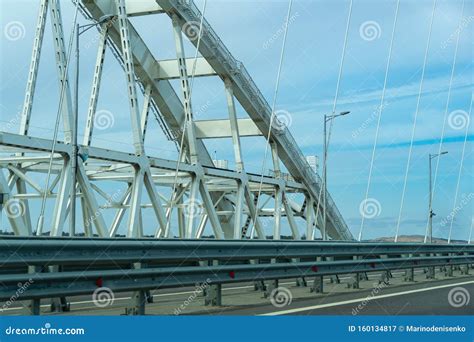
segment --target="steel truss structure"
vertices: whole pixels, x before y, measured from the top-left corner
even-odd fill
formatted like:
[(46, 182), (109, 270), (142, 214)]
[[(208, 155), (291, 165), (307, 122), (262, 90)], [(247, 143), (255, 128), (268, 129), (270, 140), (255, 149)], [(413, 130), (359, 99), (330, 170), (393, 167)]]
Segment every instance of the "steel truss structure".
[[(15, 234), (21, 236), (48, 234), (59, 237), (65, 232), (73, 195), (81, 206), (85, 237), (115, 237), (126, 216), (126, 236), (136, 238), (144, 237), (142, 211), (151, 207), (156, 218), (155, 238), (201, 238), (207, 226), (211, 227), (214, 236), (219, 239), (267, 238), (281, 239), (281, 220), (286, 217), (294, 239), (315, 239), (315, 230), (322, 228), (320, 203), (322, 180), (310, 167), (287, 127), (271, 124), (271, 108), (242, 64), (234, 58), (205, 19), (200, 32), (201, 13), (192, 1), (169, 0), (145, 1), (119, 0), (80, 0), (82, 14), (98, 23), (105, 15), (113, 16), (111, 20), (100, 24), (96, 61), (83, 141), (76, 149), (73, 144), (74, 112), (67, 67), (67, 58), (59, 0), (41, 0), (19, 133), (0, 132), (0, 191), (3, 195), (4, 210), (9, 210), (9, 204), (20, 205), (24, 215), (6, 215)], [(126, 78), (134, 154), (94, 147), (92, 143), (96, 110), (107, 48), (111, 49), (123, 69)], [(60, 87), (65, 87), (62, 114), (64, 141), (56, 141), (29, 136), (29, 129), (46, 21), (49, 11)], [(226, 92), (228, 116), (219, 120), (194, 120), (190, 84), (190, 76), (197, 77), (220, 77)], [(155, 58), (130, 21), (131, 16), (166, 15), (171, 18), (176, 50), (176, 59), (159, 61)], [(150, 112), (156, 114), (165, 133), (178, 142), (184, 137), (184, 151), (182, 160), (174, 161), (149, 156), (144, 145)], [(267, 136), (269, 131), (274, 173), (270, 177), (246, 172), (240, 140), (250, 136)], [(236, 170), (216, 168), (202, 140), (231, 138), (235, 159)], [(327, 194), (327, 234), (331, 239), (352, 240), (352, 236), (331, 196)], [(30, 201), (44, 197), (55, 201), (50, 224), (44, 229), (35, 229), (30, 212)], [(125, 189), (118, 198), (112, 198), (100, 185), (111, 181), (120, 183)], [(42, 187), (31, 174), (47, 174), (50, 157), (52, 161), (51, 173), (54, 177), (48, 188)], [(189, 39), (199, 50), (197, 59), (186, 57), (183, 46), (183, 39)], [(235, 99), (248, 114), (248, 119), (237, 119)], [(264, 217), (272, 217), (272, 232), (265, 232)], [(179, 80), (182, 94), (178, 95), (170, 82), (173, 78)], [(114, 218), (108, 223), (102, 212), (115, 209)], [(302, 232), (295, 221), (297, 217), (304, 218), (306, 225)], [(144, 92), (144, 103), (138, 104), (137, 86)], [(256, 208), (258, 192), (267, 198)], [(170, 218), (176, 218), (177, 228), (174, 233)], [(68, 233), (74, 235), (78, 232), (73, 223)], [(282, 163), (292, 177), (284, 177)], [(171, 200), (163, 194), (174, 189)], [(297, 201), (293, 194), (300, 194), (304, 201)], [(263, 207), (273, 202), (273, 209)]]

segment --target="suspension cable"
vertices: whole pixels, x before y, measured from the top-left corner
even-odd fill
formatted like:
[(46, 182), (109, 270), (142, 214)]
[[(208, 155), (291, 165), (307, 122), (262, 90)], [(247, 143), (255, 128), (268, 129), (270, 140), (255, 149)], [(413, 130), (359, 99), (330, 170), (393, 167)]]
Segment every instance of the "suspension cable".
[[(374, 162), (375, 162), (375, 156), (378, 139), (381, 120), (382, 114), (383, 112), (386, 89), (393, 47), (394, 38), (396, 29), (399, 9), (400, 0), (397, 0), (392, 31), (390, 44), (385, 73), (383, 86), (378, 113), (376, 130), (374, 139), (374, 143), (371, 156), (371, 160), (365, 197), (363, 201), (363, 206), (367, 205), (371, 182)], [(366, 215), (362, 214), (361, 225), (358, 237), (358, 241), (361, 241), (365, 220), (365, 216)]]
[(64, 95), (67, 82), (66, 81), (70, 59), (72, 52), (72, 47), (75, 34), (78, 13), (79, 7), (79, 0), (76, 0), (76, 7), (74, 16), (73, 21), (73, 28), (70, 37), (69, 41), (66, 61), (66, 65), (63, 72), (62, 79), (62, 84), (60, 92), (59, 104), (57, 112), (54, 131), (53, 136), (52, 146), (47, 175), (46, 179), (46, 183), (41, 203), (40, 213), (37, 224), (36, 235), (41, 235), (43, 228), (45, 207), (51, 173), (52, 170), (53, 158), (56, 146), (57, 139), (59, 127), (60, 117), (62, 110)]
[[(339, 93), (340, 83), (342, 76), (342, 74), (345, 58), (347, 43), (349, 30), (352, 14), (352, 9), (353, 1), (351, 0), (350, 2), (345, 31), (343, 46), (340, 63), (337, 81), (335, 94), (333, 102), (332, 113), (335, 114)], [(326, 144), (322, 145), (327, 147), (325, 149), (323, 152), (324, 156), (325, 164), (327, 164), (327, 155), (328, 147), (330, 139), (332, 132), (333, 120), (330, 120), (330, 122)], [(322, 192), (326, 186), (324, 183), (320, 185), (320, 190), (318, 195), (318, 199), (316, 213), (315, 218), (316, 222), (319, 215)], [(314, 228), (312, 231), (314, 237)], [(327, 167), (324, 164), (323, 167)]]
[(448, 243), (452, 242), (451, 241), (451, 237), (453, 225), (454, 218), (456, 213), (456, 205), (462, 172), (465, 153), (469, 129), (470, 123), (470, 116), (472, 112), (473, 96), (471, 92), (471, 98), (468, 117), (467, 117), (466, 121), (466, 125), (463, 145), (460, 164), (459, 169), (454, 199), (450, 225), (448, 239)]
[[(458, 51), (459, 41), (461, 32), (460, 30), (457, 34), (454, 54), (453, 57), (452, 65), (448, 90), (447, 98), (446, 102), (440, 141), (438, 149), (438, 154), (440, 154), (443, 146), (446, 124), (451, 94), (452, 85), (454, 77), (456, 62)], [(436, 163), (433, 182), (432, 198), (434, 198), (436, 187), (440, 158), (436, 158)], [(464, 11), (464, 7), (465, 1), (463, 0), (462, 4), (461, 15), (459, 21), (459, 28), (462, 23)], [(429, 219), (428, 219), (426, 228), (425, 233), (425, 240), (426, 242), (429, 223)], [(456, 190), (455, 201), (457, 200), (457, 192)], [(450, 230), (448, 239), (449, 241), (451, 232)]]
[(252, 227), (250, 237), (252, 240), (254, 233), (255, 227), (255, 223), (258, 217), (259, 211), (258, 204), (259, 206), (259, 200), (263, 184), (264, 172), (266, 166), (266, 162), (267, 158), (273, 124), (273, 122), (275, 115), (275, 108), (279, 87), (281, 72), (283, 61), (289, 24), (290, 17), (293, 0), (290, 0), (288, 6), (287, 17), (283, 39), (281, 51), (280, 55), (280, 59), (277, 74), (275, 87), (271, 110), (270, 122), (269, 124), (265, 147), (264, 156), (262, 163), (260, 179), (255, 208), (256, 212), (256, 218), (252, 222)]
[(431, 40), (432, 29), (435, 11), (436, 10), (437, 0), (433, 0), (433, 7), (430, 22), (428, 35), (427, 42), (425, 50), (421, 76), (418, 94), (414, 119), (411, 135), (408, 157), (405, 173), (404, 182), (402, 193), (398, 219), (397, 223), (395, 241), (398, 241), (398, 236), (403, 208), (406, 191), (407, 182), (408, 178), (408, 174), (410, 166), (413, 147), (414, 138), (415, 134), (421, 96), (423, 88), (424, 78), (427, 60), (428, 53)]
[[(187, 124), (187, 116), (185, 115), (181, 131), (181, 139), (179, 147), (179, 153), (175, 171), (175, 175), (173, 185), (169, 202), (169, 213), (167, 219), (165, 230), (163, 234), (169, 233), (170, 221), (172, 214), (174, 203), (176, 199), (176, 191), (178, 175), (180, 164), (183, 157), (184, 144), (185, 132), (185, 128)], [(191, 102), (191, 99), (197, 62), (197, 61), (202, 34), (202, 30), (207, 2), (207, 0), (204, 1), (200, 22), (198, 35), (198, 39), (196, 45), (196, 50), (194, 58), (192, 71), (191, 76), (191, 81), (189, 87), (189, 98)]]

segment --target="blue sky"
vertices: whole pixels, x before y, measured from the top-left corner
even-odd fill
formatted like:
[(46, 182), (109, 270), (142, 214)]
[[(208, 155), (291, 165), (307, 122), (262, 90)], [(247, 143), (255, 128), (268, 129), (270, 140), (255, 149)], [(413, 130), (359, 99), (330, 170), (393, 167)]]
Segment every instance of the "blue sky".
[[(464, 140), (468, 133), (460, 179), (457, 206), (463, 197), (469, 199), (456, 213), (453, 226), (453, 238), (467, 239), (474, 211), (473, 191), (473, 125), (459, 127), (448, 119), (454, 115), (464, 118), (468, 115), (473, 87), (472, 75), (474, 10), (472, 1), (467, 1), (461, 16), (462, 1), (452, 0), (437, 3), (415, 131), (400, 230), (401, 234), (424, 234), (427, 220), (428, 154), (442, 149), (450, 152), (439, 160), (434, 196), (434, 235), (446, 237), (450, 226), (442, 222), (453, 210)], [(396, 1), (371, 1), (354, 1), (337, 107), (337, 111), (350, 110), (352, 114), (335, 120), (331, 138), (328, 169), (328, 187), (354, 235), (358, 234), (361, 223), (360, 204), (365, 196), (377, 122), (376, 110), (380, 101), (395, 10)], [(276, 108), (290, 113), (290, 130), (306, 155), (320, 155), (322, 147), (322, 121), (324, 113), (331, 113), (350, 1), (316, 1), (294, 0)], [(369, 195), (381, 204), (378, 216), (364, 221), (364, 238), (393, 235), (398, 218), (423, 62), (433, 2), (404, 0), (400, 5), (385, 100), (382, 112)], [(288, 1), (216, 1), (208, 0), (205, 17), (235, 57), (243, 62), (269, 103), (272, 99), (283, 36), (282, 32)], [(0, 3), (1, 51), (1, 122), (5, 130), (17, 131), (17, 114), (23, 101), (38, 6), (37, 1), (7, 1)], [(124, 76), (108, 51), (98, 109), (114, 113), (114, 126), (108, 129), (95, 132), (94, 145), (131, 151), (131, 146)], [(50, 31), (48, 23), (32, 119), (32, 134), (51, 138), (58, 95), (58, 89)], [(131, 19), (157, 59), (175, 58), (170, 20), (165, 14)], [(193, 106), (197, 119), (226, 118), (223, 84), (218, 78), (201, 78), (194, 81)], [(96, 51), (96, 33), (92, 30), (81, 37), (81, 77), (80, 88), (81, 108), (86, 109)], [(155, 123), (151, 123), (146, 143), (149, 154), (160, 157), (174, 159), (176, 154), (173, 144), (167, 141)], [(263, 138), (249, 138), (242, 141), (247, 170), (259, 172), (265, 147)], [(219, 159), (233, 160), (231, 141), (206, 141), (209, 151), (216, 151)], [(66, 41), (71, 31), (73, 8), (70, 1), (62, 1)], [(8, 23), (20, 21), (22, 30), (19, 40), (8, 39), (6, 30)], [(448, 89), (458, 31), (460, 35), (450, 99), (448, 104)], [(375, 30), (375, 36), (366, 37), (363, 28), (370, 24)], [(186, 44), (187, 55), (191, 57), (195, 53), (191, 44)], [(246, 115), (239, 105), (239, 117)], [(196, 3), (202, 9), (202, 0)], [(81, 25), (87, 22), (80, 18)]]

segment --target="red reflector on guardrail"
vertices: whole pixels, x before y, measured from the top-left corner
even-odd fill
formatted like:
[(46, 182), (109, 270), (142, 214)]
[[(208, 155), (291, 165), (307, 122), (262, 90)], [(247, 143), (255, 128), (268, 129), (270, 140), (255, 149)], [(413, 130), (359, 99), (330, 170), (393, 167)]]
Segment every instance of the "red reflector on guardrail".
[(229, 274), (230, 278), (234, 279), (235, 277), (235, 272), (234, 271), (230, 271)]
[(313, 272), (318, 272), (318, 267), (316, 266), (312, 266), (311, 269)]
[(103, 280), (100, 276), (100, 278), (97, 278), (95, 282), (96, 286), (99, 287), (103, 287)]

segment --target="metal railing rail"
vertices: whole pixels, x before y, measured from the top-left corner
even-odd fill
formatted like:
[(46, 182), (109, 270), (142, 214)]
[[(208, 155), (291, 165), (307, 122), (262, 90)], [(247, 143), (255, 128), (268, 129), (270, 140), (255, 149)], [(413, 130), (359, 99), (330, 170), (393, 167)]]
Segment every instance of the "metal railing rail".
[[(165, 288), (192, 286), (198, 283), (218, 284), (293, 278), (368, 272), (380, 271), (385, 272), (390, 270), (466, 264), (474, 263), (474, 255), (444, 256), (407, 257), (392, 259), (376, 259), (312, 262), (277, 263), (259, 264), (180, 267), (174, 268), (170, 267), (141, 269), (97, 270), (89, 270), (69, 272), (32, 273), (0, 275), (0, 300), (4, 301), (10, 299), (13, 293), (18, 295), (17, 300), (23, 300), (92, 294), (100, 286), (106, 287), (115, 292), (140, 291)], [(27, 291), (18, 294), (18, 283), (29, 284)]]
[(148, 262), (174, 262), (178, 263), (195, 261), (218, 260), (229, 263), (252, 259), (265, 259), (288, 260), (294, 258), (311, 258), (315, 260), (319, 257), (348, 257), (357, 256), (361, 258), (370, 258), (383, 255), (390, 256), (436, 254), (467, 254), (474, 255), (474, 244), (460, 244), (383, 243), (359, 243), (285, 240), (276, 241), (266, 240), (187, 240), (165, 239), (161, 240), (145, 239), (69, 238), (60, 238), (2, 237), (0, 241), (0, 268), (5, 267), (40, 265), (73, 265), (95, 263), (115, 265), (119, 263)]

